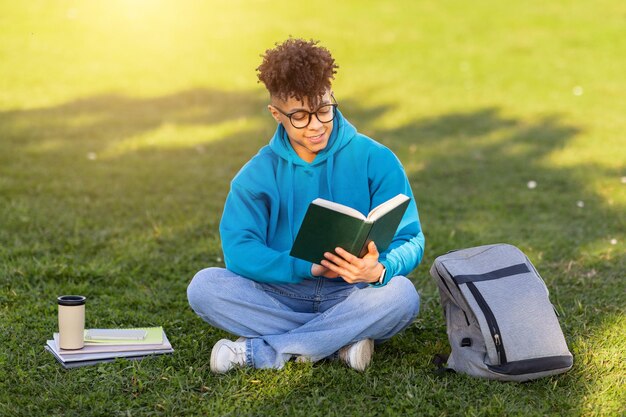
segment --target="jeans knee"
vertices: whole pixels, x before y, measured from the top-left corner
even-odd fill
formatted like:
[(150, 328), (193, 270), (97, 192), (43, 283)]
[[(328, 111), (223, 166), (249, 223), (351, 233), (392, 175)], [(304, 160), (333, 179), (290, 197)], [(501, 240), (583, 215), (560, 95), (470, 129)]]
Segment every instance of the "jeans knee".
[(394, 306), (399, 315), (414, 318), (418, 315), (420, 306), (420, 297), (413, 283), (407, 278), (403, 276), (395, 276), (387, 285), (391, 291), (389, 295), (393, 301)]
[(222, 268), (207, 268), (196, 273), (187, 288), (187, 295), (188, 301), (192, 309), (196, 312), (201, 312), (203, 308), (208, 305), (210, 296), (215, 293), (212, 287), (217, 276), (224, 271)]

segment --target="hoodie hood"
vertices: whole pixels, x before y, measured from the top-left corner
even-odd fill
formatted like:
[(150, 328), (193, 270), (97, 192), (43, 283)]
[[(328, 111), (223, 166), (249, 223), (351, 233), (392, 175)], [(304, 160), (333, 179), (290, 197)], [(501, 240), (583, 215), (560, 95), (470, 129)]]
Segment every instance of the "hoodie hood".
[(291, 241), (295, 239), (294, 208), (295, 191), (293, 193), (295, 171), (297, 166), (304, 167), (310, 167), (314, 169), (323, 169), (322, 164), (326, 164), (326, 184), (329, 198), (332, 202), (333, 196), (331, 178), (333, 178), (334, 162), (334, 157), (337, 152), (349, 144), (352, 139), (357, 133), (356, 128), (346, 120), (337, 108), (332, 131), (326, 147), (318, 153), (313, 161), (309, 163), (303, 160), (296, 152), (293, 148), (289, 140), (287, 133), (282, 124), (279, 124), (276, 131), (269, 144), (270, 149), (279, 157), (279, 166), (277, 172), (282, 175), (286, 183), (286, 189), (289, 193), (287, 204), (287, 217), (290, 227)]

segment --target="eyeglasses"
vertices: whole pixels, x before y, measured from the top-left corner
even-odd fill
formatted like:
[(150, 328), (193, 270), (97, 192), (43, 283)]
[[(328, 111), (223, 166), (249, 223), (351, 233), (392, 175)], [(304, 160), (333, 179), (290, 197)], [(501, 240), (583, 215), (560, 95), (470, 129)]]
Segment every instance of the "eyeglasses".
[(334, 103), (325, 104), (321, 106), (314, 112), (309, 112), (305, 110), (299, 110), (289, 113), (287, 113), (275, 106), (272, 106), (283, 115), (289, 118), (290, 122), (294, 128), (299, 129), (306, 128), (310, 123), (313, 114), (322, 123), (329, 123), (334, 119), (338, 105), (335, 99), (331, 96), (334, 102)]

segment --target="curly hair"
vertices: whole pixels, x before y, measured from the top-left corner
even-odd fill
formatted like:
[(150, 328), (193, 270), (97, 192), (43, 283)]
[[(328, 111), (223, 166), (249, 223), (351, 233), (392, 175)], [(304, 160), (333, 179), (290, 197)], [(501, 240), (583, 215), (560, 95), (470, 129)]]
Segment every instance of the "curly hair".
[(320, 41), (289, 38), (281, 44), (276, 43), (276, 47), (265, 51), (261, 65), (257, 68), (259, 81), (263, 83), (271, 95), (285, 101), (292, 97), (302, 102), (305, 96), (308, 100), (309, 105), (313, 108), (317, 106), (325, 93), (331, 86), (331, 82), (338, 67), (327, 49), (317, 45)]

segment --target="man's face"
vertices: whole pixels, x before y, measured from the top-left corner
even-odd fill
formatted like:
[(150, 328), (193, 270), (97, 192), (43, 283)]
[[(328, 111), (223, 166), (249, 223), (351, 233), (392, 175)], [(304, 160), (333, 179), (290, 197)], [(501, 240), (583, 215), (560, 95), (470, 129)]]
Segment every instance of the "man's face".
[[(316, 108), (310, 108), (306, 96), (303, 102), (292, 97), (285, 101), (274, 97), (271, 99), (271, 103), (268, 107), (275, 120), (283, 125), (286, 131), (291, 144), (298, 156), (307, 162), (312, 162), (318, 153), (326, 147), (333, 128), (333, 121), (323, 123), (314, 115), (311, 116), (309, 125), (299, 129), (293, 126), (288, 117), (276, 109), (282, 110), (285, 114), (290, 114), (299, 110), (305, 110), (309, 112), (317, 111), (321, 107), (332, 103), (331, 92), (328, 90)], [(298, 124), (294, 117), (293, 121)]]

